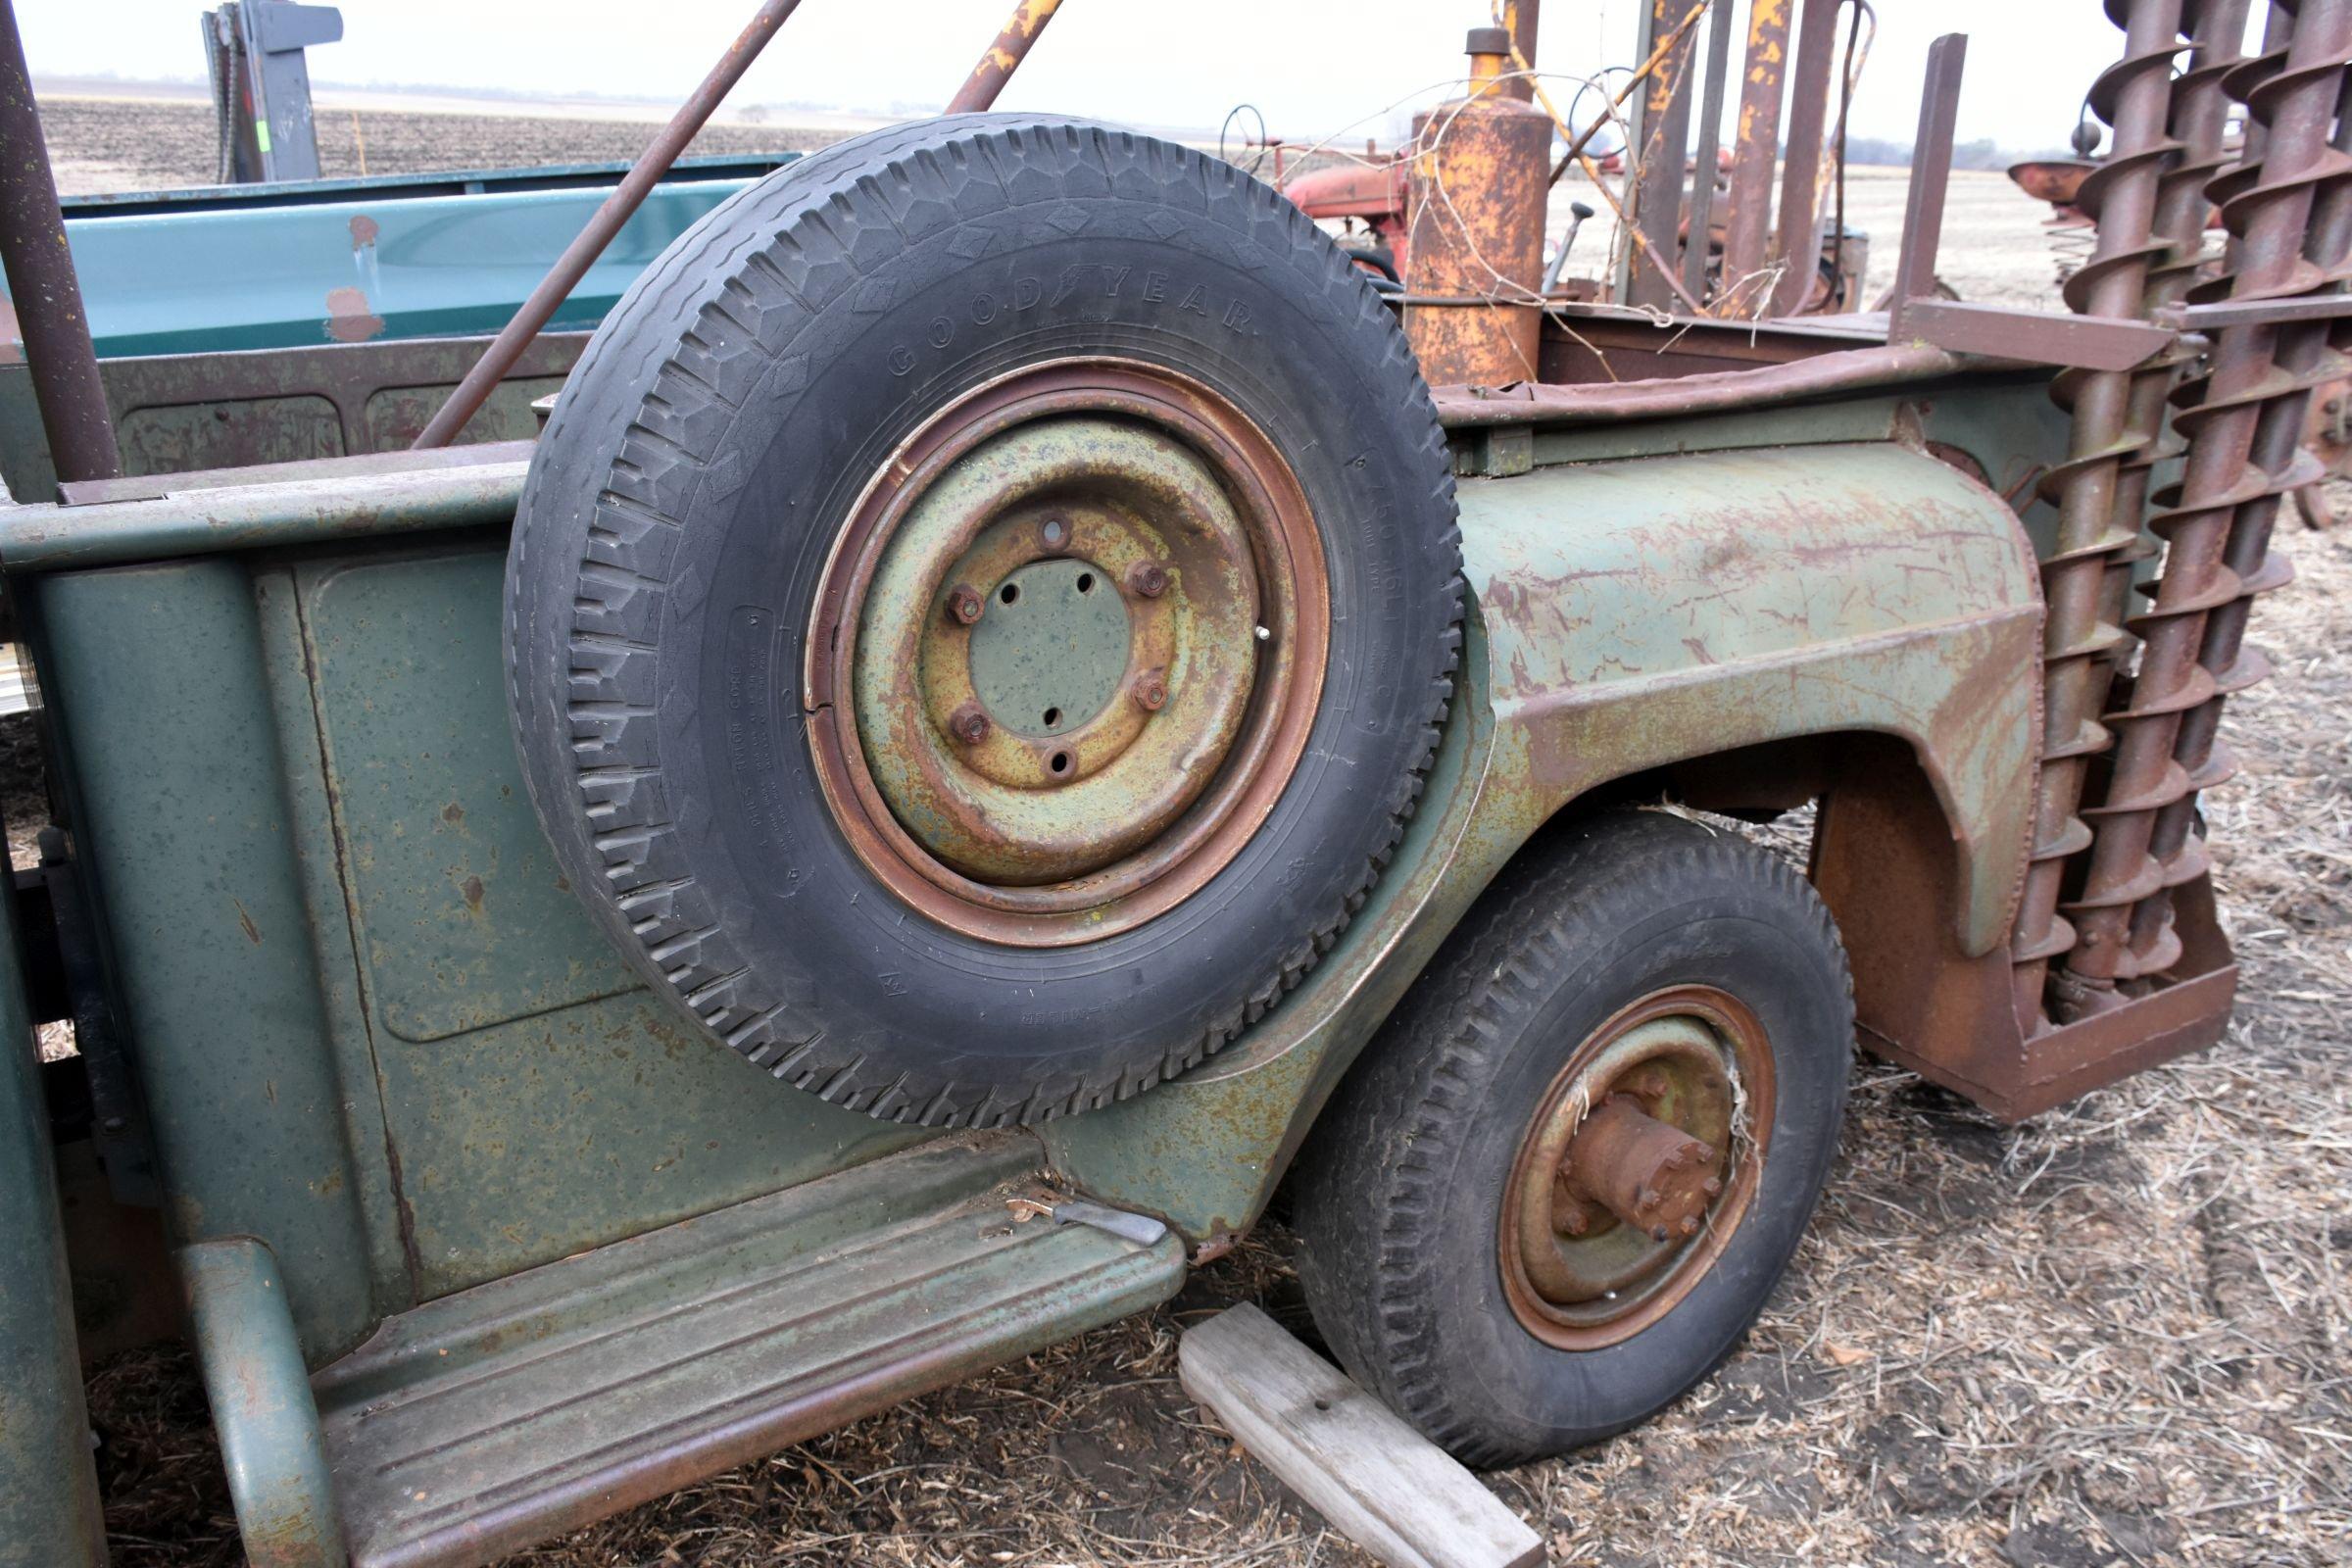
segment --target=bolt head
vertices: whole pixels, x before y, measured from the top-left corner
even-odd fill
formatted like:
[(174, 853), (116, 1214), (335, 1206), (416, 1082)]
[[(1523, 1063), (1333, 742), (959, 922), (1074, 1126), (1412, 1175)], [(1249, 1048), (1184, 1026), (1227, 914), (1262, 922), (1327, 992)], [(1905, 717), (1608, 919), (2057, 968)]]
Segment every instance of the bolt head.
[(1688, 1216), (1681, 1221), (1680, 1228), (1681, 1234), (1687, 1238), (1696, 1234), (1699, 1227), (1699, 1222), (1695, 1216)]
[(965, 625), (974, 624), (980, 619), (984, 609), (984, 601), (977, 591), (968, 585), (959, 584), (951, 591), (947, 600), (949, 612), (956, 621)]
[(1169, 577), (1165, 567), (1155, 562), (1138, 562), (1126, 572), (1126, 583), (1130, 590), (1139, 596), (1148, 599), (1159, 597), (1169, 587)]
[(1169, 696), (1163, 675), (1158, 670), (1150, 670), (1139, 676), (1132, 688), (1133, 699), (1147, 711), (1156, 711), (1164, 706)]
[(976, 745), (987, 737), (991, 726), (987, 716), (975, 704), (964, 704), (950, 716), (949, 727), (955, 738), (967, 745)]
[(1723, 1183), (1718, 1177), (1710, 1176), (1702, 1183), (1702, 1190), (1707, 1198), (1712, 1199), (1719, 1197), (1723, 1190)]
[(1580, 1207), (1563, 1210), (1557, 1214), (1555, 1228), (1559, 1233), (1574, 1237), (1583, 1236), (1590, 1228), (1590, 1218)]

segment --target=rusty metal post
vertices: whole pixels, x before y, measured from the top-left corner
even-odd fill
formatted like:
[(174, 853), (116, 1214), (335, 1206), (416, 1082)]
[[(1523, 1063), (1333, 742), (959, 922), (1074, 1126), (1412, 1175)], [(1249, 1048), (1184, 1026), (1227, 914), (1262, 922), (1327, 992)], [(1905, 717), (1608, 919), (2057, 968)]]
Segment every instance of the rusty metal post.
[(1944, 206), (1949, 180), (1958, 96), (1965, 65), (1966, 35), (1949, 33), (1932, 42), (1922, 89), (1921, 109), (1908, 180), (1905, 217), (1890, 292), (1889, 341), (1899, 341), (1907, 334), (1906, 306), (1932, 294)]
[[(2059, 513), (2054, 546), (2042, 564), (2045, 603), (2043, 736), (2031, 856), (2012, 935), (2013, 1003), (2020, 1031), (2030, 1038), (2046, 1027), (2042, 998), (2048, 965), (2076, 944), (2075, 930), (2056, 910), (2069, 858), (2091, 844), (2091, 830), (2077, 813), (2091, 757), (2109, 750), (2113, 739), (2095, 719), (2126, 630), (2100, 614), (2111, 559), (2139, 539), (2139, 517), (2117, 518), (2116, 504), (2124, 466), (2141, 457), (2157, 435), (2130, 427), (2132, 371), (2092, 372), (2061, 384), (2057, 394), (2073, 406), (2069, 457), (2045, 477), (2042, 488)], [(2180, 150), (2170, 134), (2171, 63), (2180, 43), (2181, 0), (2110, 0), (2109, 12), (2126, 28), (2124, 59), (2095, 81), (2091, 108), (2115, 127), (2109, 162), (2085, 180), (2081, 200), (2098, 220), (2094, 253), (2065, 289), (2069, 306), (2083, 314), (2133, 318), (2144, 310), (2150, 266), (2166, 259), (2170, 248), (2153, 237), (2161, 174)]]
[[(1514, 54), (1522, 69), (1531, 72), (1538, 57), (1537, 49), (1540, 15), (1540, 0), (1503, 0), (1501, 24), (1511, 37)], [(1532, 102), (1536, 95), (1534, 81), (1523, 74), (1506, 83), (1505, 89), (1513, 97)]]
[(1752, 0), (1727, 206), (1725, 243), (1716, 310), (1721, 314), (1745, 315), (1766, 295), (1759, 274), (1765, 267), (1772, 192), (1778, 160), (1791, 0)]
[(1834, 70), (1838, 49), (1838, 25), (1842, 0), (1804, 0), (1795, 35), (1795, 60), (1787, 114), (1787, 151), (1772, 256), (1779, 271), (1767, 315), (1790, 315), (1802, 310), (1818, 274), (1821, 240), (1821, 177)]
[(413, 450), (442, 447), (454, 440), (605, 249), (679, 157), (794, 9), (800, 0), (763, 0), (759, 10), (699, 86), (658, 135), (412, 444)]
[(122, 472), (120, 454), (66, 233), (12, 0), (0, 0), (0, 250), (39, 411), (57, 475), (63, 481), (115, 477)]
[(1467, 46), (1472, 66), (1468, 94), (1416, 116), (1408, 191), (1409, 262), (1403, 324), (1430, 383), (1498, 385), (1536, 378), (1542, 311), (1540, 297), (1548, 150), (1553, 126), (1550, 115), (1500, 91), (1511, 39), (1501, 28), (1473, 28)]
[(1010, 18), (943, 113), (952, 114), (983, 112), (991, 108), (1007, 80), (1027, 57), (1036, 40), (1061, 5), (1061, 0), (1018, 0)]
[[(2084, 885), (2073, 906), (2080, 933), (2060, 999), (2076, 1014), (2117, 1004), (2119, 982), (2162, 975), (2181, 955), (2171, 917), (2171, 890), (2205, 873), (2208, 859), (2194, 831), (2196, 792), (2228, 777), (2235, 764), (2215, 738), (2225, 698), (2268, 675), (2268, 662), (2242, 645), (2251, 599), (2289, 580), (2292, 570), (2268, 549), (2281, 497), (2317, 476), (2318, 464), (2300, 450), (2311, 388), (2344, 373), (2326, 321), (2255, 321), (2216, 329), (2209, 376), (2174, 420), (2188, 440), (2181, 480), (2150, 526), (2169, 542), (2150, 609), (2134, 620), (2143, 649), (2124, 705), (2105, 719), (2119, 739), (2105, 800), (2084, 814), (2096, 824)], [(2335, 118), (2352, 59), (2352, 0), (2307, 0), (2294, 14), (2275, 10), (2264, 55), (2221, 78), (2263, 128), (2261, 160), (2220, 180), (2224, 224), (2239, 239), (2234, 270), (2221, 280), (2230, 299), (2269, 302), (2332, 290), (2350, 274), (2345, 249), (2352, 236), (2352, 174)]]
[[(1669, 40), (1670, 47), (1649, 77), (1641, 123), (1645, 127), (1640, 149), (1633, 213), (1657, 267), (1634, 267), (1630, 241), (1625, 258), (1630, 269), (1625, 299), (1637, 307), (1664, 309), (1673, 301), (1673, 288), (1666, 270), (1676, 268), (1683, 207), (1684, 165), (1692, 107), (1688, 78), (1694, 41), (1689, 29), (1674, 30), (1687, 7), (1684, 0), (1650, 0), (1649, 38)], [(1703, 249), (1704, 233), (1695, 233), (1691, 239)]]
[(1710, 14), (1691, 198), (1689, 214), (1689, 241), (1684, 254), (1682, 273), (1685, 293), (1703, 300), (1706, 292), (1706, 268), (1710, 247), (1723, 104), (1733, 24), (1733, 0), (1713, 0)]

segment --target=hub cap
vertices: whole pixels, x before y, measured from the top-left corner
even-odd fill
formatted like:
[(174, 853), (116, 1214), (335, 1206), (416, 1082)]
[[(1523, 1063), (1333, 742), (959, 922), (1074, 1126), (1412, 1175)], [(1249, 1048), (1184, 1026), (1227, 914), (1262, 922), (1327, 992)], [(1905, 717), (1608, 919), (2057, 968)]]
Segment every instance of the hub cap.
[(1537, 1337), (1562, 1348), (1583, 1349), (1618, 1343), (1657, 1320), (1693, 1287), (1729, 1242), (1754, 1196), (1774, 1111), (1771, 1058), (1762, 1026), (1745, 1004), (1713, 987), (1690, 986), (1659, 992), (1626, 1008), (1585, 1041), (1553, 1083), (1520, 1146), (1506, 1188), (1499, 1244), (1506, 1294), (1516, 1317)]
[(946, 925), (1024, 946), (1092, 940), (1159, 912), (1200, 888), (1247, 840), (1296, 767), (1320, 693), (1328, 619), (1321, 544), (1297, 483), (1256, 427), (1206, 390), (1159, 368), (1093, 361), (1046, 367), (1005, 379), (946, 412), (900, 450), (859, 508), (826, 574), (807, 680), (811, 741), (829, 803), (858, 856), (904, 898)]

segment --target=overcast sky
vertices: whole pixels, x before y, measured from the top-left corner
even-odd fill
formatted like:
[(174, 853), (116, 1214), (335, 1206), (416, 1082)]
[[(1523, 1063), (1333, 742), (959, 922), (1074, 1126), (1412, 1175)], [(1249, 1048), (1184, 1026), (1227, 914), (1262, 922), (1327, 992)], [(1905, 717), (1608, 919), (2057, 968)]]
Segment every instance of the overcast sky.
[[(1301, 140), (1341, 131), (1358, 119), (1387, 138), (1389, 106), (1460, 73), (1463, 31), (1488, 20), (1489, 0), (1069, 0), (999, 106), (1058, 109), (1158, 127), (1214, 127), (1237, 101), (1256, 103), (1276, 134)], [(343, 0), (344, 41), (312, 51), (318, 81), (676, 98), (688, 91), (755, 8), (748, 0)], [(2088, 79), (2119, 54), (2120, 36), (2094, 0), (1877, 0), (1883, 22), (1851, 122), (1856, 133), (1910, 141), (1927, 44), (1941, 30), (1972, 33), (1958, 135), (2023, 149), (2064, 145)], [(805, 102), (874, 111), (945, 100), (999, 25), (1010, 0), (806, 0), (739, 88), (737, 102)], [(141, 79), (201, 77), (195, 0), (15, 0), (35, 76), (111, 74)], [(1637, 0), (1551, 0), (1545, 9), (1541, 67), (1577, 74), (1631, 62)]]

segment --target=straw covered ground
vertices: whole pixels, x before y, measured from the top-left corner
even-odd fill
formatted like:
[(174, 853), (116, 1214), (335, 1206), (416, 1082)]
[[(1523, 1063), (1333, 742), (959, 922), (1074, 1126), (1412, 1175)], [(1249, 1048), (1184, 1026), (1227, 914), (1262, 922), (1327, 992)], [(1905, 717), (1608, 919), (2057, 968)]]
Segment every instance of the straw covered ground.
[[(2208, 800), (2221, 899), (2245, 967), (2239, 1012), (2223, 1046), (2011, 1130), (1884, 1065), (1858, 1059), (1852, 1116), (1823, 1208), (1787, 1280), (1743, 1348), (1690, 1397), (1647, 1427), (1583, 1454), (1491, 1477), (1494, 1490), (1546, 1536), (1554, 1564), (2134, 1565), (2332, 1564), (2352, 1557), (2352, 526), (2325, 535), (2281, 530), (2303, 577), (2261, 607), (2257, 634), (2278, 660), (2277, 678), (2231, 703), (2228, 731), (2246, 770)], [(514, 1559), (547, 1568), (662, 1564), (1120, 1565), (1124, 1568), (1348, 1568), (1368, 1562), (1235, 1448), (1178, 1389), (1174, 1348), (1185, 1325), (1233, 1300), (1253, 1299), (1310, 1335), (1281, 1226), (1271, 1225), (1163, 1308), (779, 1454)], [(233, 1563), (234, 1533), (199, 1390), (180, 1351), (143, 1351), (97, 1369), (90, 1387), (119, 1564)], [(1970, 298), (2048, 300), (2051, 256), (2034, 208), (1992, 175), (1956, 182), (1944, 272)], [(1855, 216), (1890, 251), (1901, 201), (1900, 177), (1856, 177)]]

